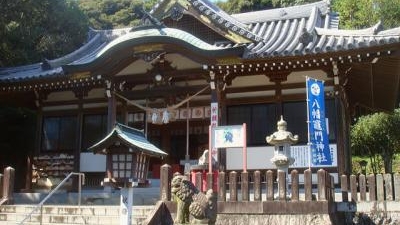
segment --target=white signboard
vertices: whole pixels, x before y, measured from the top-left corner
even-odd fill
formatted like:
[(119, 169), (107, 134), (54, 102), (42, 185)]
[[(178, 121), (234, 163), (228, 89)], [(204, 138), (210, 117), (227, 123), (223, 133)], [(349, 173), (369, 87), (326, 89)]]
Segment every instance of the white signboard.
[(212, 127), (212, 144), (213, 148), (221, 148), (240, 147), (245, 147), (244, 139), (245, 137), (245, 132), (242, 125), (238, 125), (234, 126), (226, 126)]
[[(247, 168), (250, 170), (254, 170), (258, 169), (262, 170), (267, 169), (276, 169), (275, 165), (270, 161), (274, 154), (274, 146), (263, 146), (261, 147), (247, 147)], [(298, 145), (294, 146), (291, 146), (291, 155), (295, 160), (294, 164), (289, 167), (292, 168), (308, 168), (309, 149), (307, 145)], [(228, 148), (226, 152), (226, 170), (241, 170), (243, 167), (242, 161), (243, 157), (242, 149), (238, 148)], [(314, 168), (318, 168), (337, 167), (337, 144), (329, 144), (330, 148), (332, 160), (332, 164), (328, 165), (320, 166), (311, 166)]]

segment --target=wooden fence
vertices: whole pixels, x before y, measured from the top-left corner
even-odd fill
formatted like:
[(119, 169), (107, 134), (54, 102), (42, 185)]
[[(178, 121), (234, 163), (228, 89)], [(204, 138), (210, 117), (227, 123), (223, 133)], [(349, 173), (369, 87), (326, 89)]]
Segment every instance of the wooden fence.
[(340, 184), (342, 195), (342, 202), (348, 202), (379, 201), (400, 201), (400, 174), (371, 174), (366, 176), (362, 174), (358, 176), (354, 175), (347, 176), (343, 174), (340, 178)]
[[(337, 185), (335, 190), (334, 177), (323, 169), (317, 170), (317, 180), (313, 182), (311, 170), (308, 169), (304, 171), (304, 182), (299, 183), (299, 174), (297, 170), (292, 170), (289, 175), (291, 180), (288, 191), (286, 188), (286, 174), (282, 171), (275, 175), (272, 170), (265, 171), (241, 172), (232, 171), (228, 173), (222, 172), (204, 175), (200, 172), (192, 174), (190, 178), (199, 190), (213, 189), (218, 193), (218, 202), (257, 201), (314, 201), (347, 202), (378, 201), (400, 201), (400, 174), (381, 174), (340, 176), (339, 185)], [(165, 165), (161, 167), (160, 185), (160, 196), (162, 201), (170, 201), (171, 197), (170, 191), (171, 191), (170, 183), (173, 175), (170, 166)], [(214, 182), (218, 182), (216, 186)]]
[[(335, 202), (334, 177), (324, 170), (322, 169), (317, 171), (317, 181), (316, 190), (313, 186), (311, 170), (304, 170), (304, 184), (299, 184), (299, 174), (296, 170), (292, 170), (290, 175), (291, 177), (290, 189), (287, 190), (286, 181), (286, 173), (280, 170), (275, 178), (273, 171), (269, 170), (263, 174), (259, 171), (253, 171), (250, 177), (249, 172), (243, 172), (239, 173), (234, 171), (228, 173), (222, 172), (215, 174), (208, 173), (204, 176), (201, 172), (194, 173), (194, 177), (188, 178), (193, 181), (197, 189), (205, 191), (204, 189), (214, 189), (218, 195), (218, 201), (223, 202), (252, 201), (326, 201)], [(168, 164), (161, 167), (160, 178), (160, 196), (162, 201), (171, 201), (171, 181), (172, 177), (171, 168)], [(214, 185), (215, 181), (219, 184)], [(301, 192), (302, 198), (299, 197)], [(206, 185), (202, 184), (206, 181)], [(264, 194), (265, 198), (261, 198)]]

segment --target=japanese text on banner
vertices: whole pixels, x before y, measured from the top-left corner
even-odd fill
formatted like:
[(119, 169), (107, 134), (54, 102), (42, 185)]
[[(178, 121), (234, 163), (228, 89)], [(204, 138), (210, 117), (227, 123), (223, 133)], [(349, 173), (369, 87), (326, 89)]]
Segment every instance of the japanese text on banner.
[(325, 117), (325, 107), (324, 90), (324, 86), (323, 81), (307, 78), (307, 93), (308, 115), (309, 121), (308, 123), (309, 139), (311, 150), (311, 157), (313, 165), (332, 165), (332, 160), (331, 155), (329, 147), (329, 142), (327, 133), (327, 129)]

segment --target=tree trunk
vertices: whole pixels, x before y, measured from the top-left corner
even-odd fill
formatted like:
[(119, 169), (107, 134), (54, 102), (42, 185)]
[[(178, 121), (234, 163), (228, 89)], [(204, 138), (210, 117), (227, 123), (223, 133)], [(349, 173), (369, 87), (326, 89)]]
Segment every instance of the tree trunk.
[(385, 173), (392, 173), (393, 156), (394, 155), (385, 155), (383, 156), (382, 157), (384, 161), (384, 165)]

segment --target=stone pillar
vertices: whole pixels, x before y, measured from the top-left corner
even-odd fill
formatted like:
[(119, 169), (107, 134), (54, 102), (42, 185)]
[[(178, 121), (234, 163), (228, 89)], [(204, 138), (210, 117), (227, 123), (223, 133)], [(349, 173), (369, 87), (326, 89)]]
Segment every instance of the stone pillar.
[(285, 201), (287, 196), (287, 189), (286, 191), (287, 186), (286, 171), (279, 171), (278, 169), (278, 186), (279, 200), (281, 201)]
[(292, 170), (291, 173), (291, 200), (294, 201), (298, 201), (299, 199), (299, 175), (297, 170)]
[(304, 182), (305, 196), (305, 200), (308, 201), (312, 201), (312, 171), (309, 169), (308, 169), (304, 171)]
[(326, 201), (327, 199), (326, 192), (327, 194), (326, 185), (326, 172), (322, 169), (321, 169), (317, 171), (317, 175), (318, 181), (317, 180), (318, 184), (317, 182), (318, 188), (318, 200), (321, 201)]
[(360, 200), (362, 201), (366, 201), (366, 178), (364, 174), (361, 174), (359, 177), (359, 182), (360, 196)]
[(247, 171), (241, 173), (241, 187), (242, 197), (242, 201), (249, 201), (249, 175)]
[(203, 187), (203, 183), (202, 172), (196, 172), (195, 175), (195, 186), (198, 190), (203, 191), (204, 191), (202, 187)]
[(233, 171), (229, 173), (229, 185), (230, 197), (230, 201), (235, 202), (237, 201), (237, 172)]
[(355, 175), (350, 175), (350, 183), (351, 197), (351, 201), (353, 202), (357, 202), (358, 198), (357, 197), (357, 179)]
[(225, 176), (225, 172), (221, 171), (218, 176), (219, 176), (218, 183), (219, 181), (218, 190), (218, 201), (222, 201), (225, 202), (226, 200), (226, 185)]
[(213, 173), (208, 173), (206, 174), (207, 186), (207, 190), (204, 190), (205, 192), (210, 189), (214, 190), (212, 191), (217, 191), (213, 188), (214, 186), (214, 184)]
[(394, 200), (393, 191), (392, 174), (391, 174), (388, 173), (383, 175), (384, 179), (385, 195), (385, 200), (388, 201), (392, 201)]
[(371, 175), (368, 175), (367, 179), (369, 194), (369, 201), (375, 201), (377, 200), (376, 195), (376, 184), (375, 175), (373, 174), (369, 174)]
[(398, 202), (399, 200), (400, 202), (400, 174), (397, 173), (392, 176), (394, 176), (393, 183), (394, 188), (395, 198), (394, 200)]
[(4, 169), (3, 184), (3, 199), (7, 200), (6, 204), (13, 204), (14, 202), (13, 195), (14, 189), (15, 173), (15, 169), (11, 167), (8, 167)]
[(254, 183), (253, 187), (254, 191), (254, 201), (260, 201), (262, 200), (261, 187), (261, 175), (260, 171), (256, 170), (258, 171), (254, 171)]
[(377, 197), (377, 201), (382, 201), (386, 200), (384, 198), (384, 182), (383, 175), (381, 174), (377, 174), (376, 177), (376, 189)]
[(162, 166), (161, 165), (160, 178), (160, 195), (161, 201), (171, 201), (171, 183), (172, 175), (171, 166), (166, 164)]
[(273, 173), (271, 170), (268, 170), (266, 173), (267, 192), (267, 198), (266, 196), (267, 201), (273, 201), (274, 199), (274, 194)]

